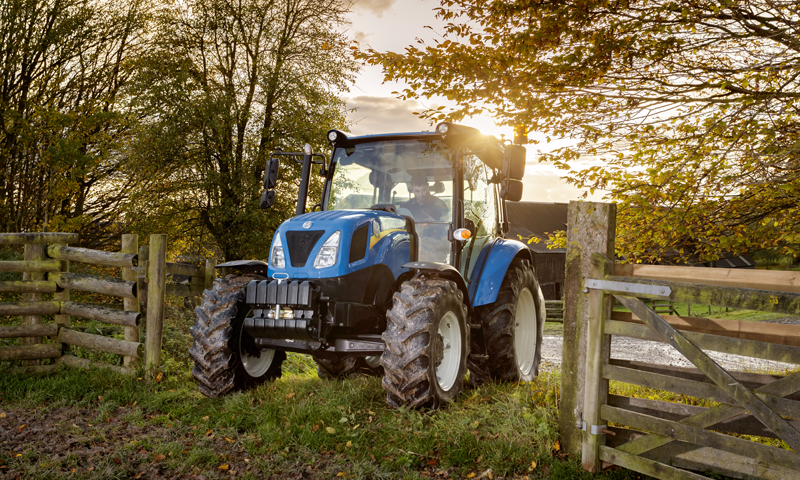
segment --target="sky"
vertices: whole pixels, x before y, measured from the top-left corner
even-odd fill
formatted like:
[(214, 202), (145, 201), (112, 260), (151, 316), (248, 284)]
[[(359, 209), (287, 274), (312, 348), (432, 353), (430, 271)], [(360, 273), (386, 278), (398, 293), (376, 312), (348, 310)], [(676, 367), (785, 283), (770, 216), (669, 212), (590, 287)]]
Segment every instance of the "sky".
[[(357, 0), (347, 18), (350, 23), (349, 37), (356, 39), (362, 47), (371, 47), (380, 51), (402, 52), (406, 46), (414, 44), (417, 37), (431, 44), (441, 34), (443, 23), (435, 17), (433, 9), (440, 5), (438, 0)], [(418, 118), (413, 112), (448, 104), (444, 98), (427, 100), (424, 104), (414, 100), (399, 101), (391, 92), (401, 91), (406, 87), (403, 83), (384, 82), (380, 67), (364, 65), (350, 91), (345, 95), (348, 108), (355, 110), (348, 114), (348, 120), (353, 123), (350, 132), (357, 135), (396, 132), (406, 132), (432, 130), (433, 126), (426, 121)], [(523, 201), (562, 202), (579, 199), (584, 192), (559, 179), (559, 170), (550, 164), (538, 162), (537, 150), (546, 151), (556, 147), (555, 143), (545, 144), (544, 137), (532, 132), (529, 137), (542, 139), (538, 145), (528, 145), (526, 173), (524, 178)], [(484, 133), (512, 139), (513, 128), (497, 126), (491, 117), (472, 118), (460, 122), (479, 129)], [(589, 200), (601, 200), (601, 194), (589, 195)]]

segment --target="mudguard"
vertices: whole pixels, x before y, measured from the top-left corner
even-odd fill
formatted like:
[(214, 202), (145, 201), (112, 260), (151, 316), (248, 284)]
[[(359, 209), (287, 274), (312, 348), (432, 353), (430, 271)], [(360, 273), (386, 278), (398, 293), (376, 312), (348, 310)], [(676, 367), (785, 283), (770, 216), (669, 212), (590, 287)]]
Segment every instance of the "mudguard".
[[(462, 292), (466, 300), (470, 297), (466, 283), (458, 269), (448, 264), (432, 262), (410, 262), (402, 265), (403, 268), (407, 268), (411, 271), (426, 271), (435, 272), (440, 276), (448, 279), (454, 281)], [(467, 306), (471, 315), (471, 306), (467, 300)]]
[[(507, 271), (513, 259), (520, 255), (532, 262), (532, 257), (530, 251), (525, 244), (516, 240), (499, 238), (494, 241), (483, 259), (479, 257), (476, 267), (481, 269), (471, 282), (469, 295), (473, 308), (495, 302)], [(484, 256), (483, 251), (480, 256)]]

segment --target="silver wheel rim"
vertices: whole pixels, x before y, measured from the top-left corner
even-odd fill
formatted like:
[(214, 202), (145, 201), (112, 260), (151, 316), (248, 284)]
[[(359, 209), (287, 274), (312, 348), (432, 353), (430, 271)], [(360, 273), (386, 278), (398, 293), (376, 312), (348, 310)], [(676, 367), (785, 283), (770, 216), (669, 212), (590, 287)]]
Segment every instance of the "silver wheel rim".
[(366, 356), (365, 359), (366, 363), (372, 368), (377, 368), (381, 365), (380, 360), (381, 356)]
[(516, 355), (516, 362), (521, 374), (525, 376), (530, 374), (534, 366), (537, 338), (538, 333), (537, 328), (537, 324), (536, 309), (532, 293), (526, 286), (519, 294), (516, 306), (515, 315), (515, 334), (514, 343)]
[(460, 369), (461, 351), (461, 331), (458, 318), (452, 311), (448, 311), (442, 318), (438, 327), (438, 336), (442, 343), (442, 360), (436, 367), (436, 373), (437, 381), (441, 389), (448, 392), (455, 384)]
[(252, 357), (241, 351), (241, 358), (245, 371), (252, 377), (257, 378), (264, 375), (272, 364), (275, 354), (275, 350), (263, 350), (258, 357)]

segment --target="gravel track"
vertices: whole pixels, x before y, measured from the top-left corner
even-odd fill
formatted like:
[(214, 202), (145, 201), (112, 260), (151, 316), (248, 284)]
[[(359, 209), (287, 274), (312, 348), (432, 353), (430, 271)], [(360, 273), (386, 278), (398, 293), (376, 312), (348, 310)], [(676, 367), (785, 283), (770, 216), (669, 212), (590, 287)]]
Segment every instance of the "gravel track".
[[(693, 367), (695, 366), (670, 345), (652, 341), (635, 339), (616, 335), (612, 337), (611, 358), (682, 367)], [(717, 352), (705, 351), (708, 355), (726, 370), (762, 373), (779, 373), (783, 374), (788, 370), (798, 368), (792, 364)], [(562, 347), (563, 337), (559, 335), (545, 335), (542, 344), (542, 369), (556, 369), (560, 367), (562, 355)], [(800, 324), (800, 320), (795, 317), (774, 320), (770, 323), (783, 323)]]

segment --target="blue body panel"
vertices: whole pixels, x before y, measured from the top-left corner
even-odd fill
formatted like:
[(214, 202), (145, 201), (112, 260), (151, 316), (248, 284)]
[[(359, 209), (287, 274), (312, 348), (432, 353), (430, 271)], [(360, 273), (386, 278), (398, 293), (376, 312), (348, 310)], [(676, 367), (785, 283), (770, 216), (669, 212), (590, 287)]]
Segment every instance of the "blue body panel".
[(475, 270), (482, 269), (473, 275), (469, 290), (472, 306), (476, 307), (493, 303), (497, 299), (503, 280), (512, 261), (520, 252), (530, 260), (530, 254), (526, 245), (521, 242), (514, 240), (499, 238), (492, 243), (484, 246), (476, 263)]
[[(374, 264), (386, 264), (396, 279), (408, 269), (401, 266), (409, 261), (410, 242), (409, 237), (404, 228), (405, 221), (402, 216), (382, 211), (360, 210), (334, 210), (307, 213), (285, 221), (276, 231), (273, 240), (273, 245), (276, 236), (280, 236), (286, 259), (286, 268), (276, 268), (270, 263), (267, 274), (272, 277), (276, 274), (286, 274), (291, 279), (340, 277)], [(312, 250), (304, 267), (292, 267), (286, 234), (287, 231), (308, 231), (324, 230), (324, 233)], [(341, 232), (337, 262), (333, 266), (319, 269), (314, 267), (314, 260), (325, 242), (336, 230)], [(353, 232), (365, 224), (369, 224), (368, 247), (376, 237), (380, 238), (370, 247), (365, 257), (352, 263), (347, 263)], [(398, 226), (403, 225), (403, 230), (381, 232), (382, 218), (386, 224), (389, 219)], [(309, 228), (302, 228), (305, 222), (312, 222)], [(273, 250), (270, 245), (270, 258)]]

